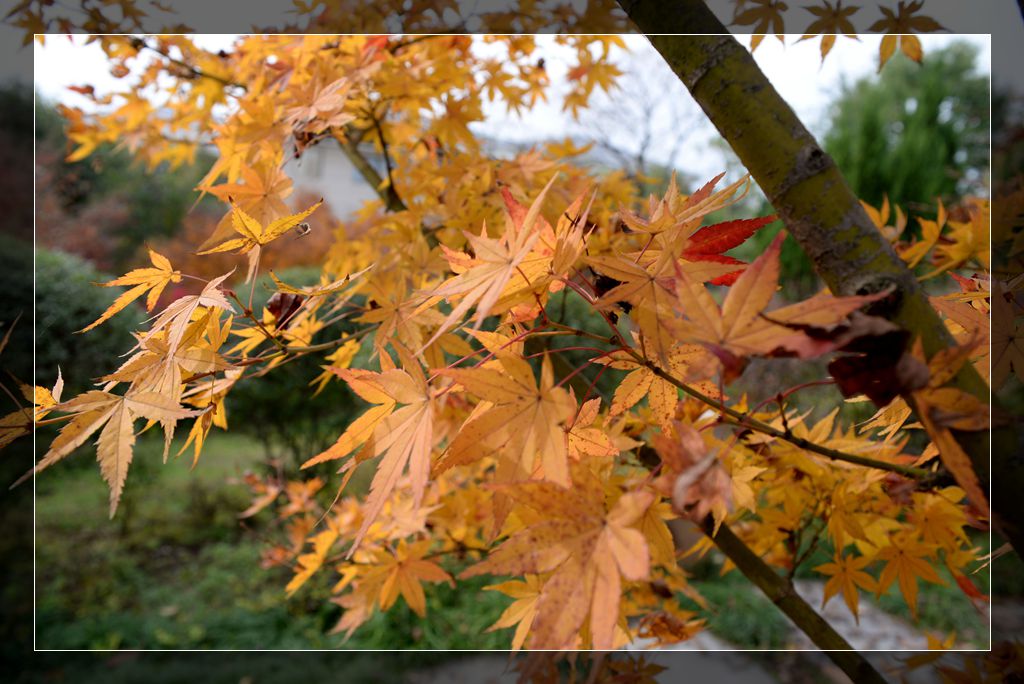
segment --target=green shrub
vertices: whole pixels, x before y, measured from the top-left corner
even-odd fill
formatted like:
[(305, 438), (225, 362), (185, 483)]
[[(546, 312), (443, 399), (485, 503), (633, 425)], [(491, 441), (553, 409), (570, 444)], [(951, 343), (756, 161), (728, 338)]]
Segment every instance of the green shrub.
[[(43, 249), (36, 250), (33, 274), (33, 249), (24, 243), (5, 239), (0, 247), (0, 286), (6, 295), (0, 302), (0, 320), (8, 324), (21, 314), (21, 318), (3, 355), (3, 366), (23, 382), (32, 382), (33, 346), (35, 354), (35, 383), (52, 387), (59, 366), (65, 374), (65, 396), (69, 397), (90, 387), (96, 377), (113, 371), (120, 356), (134, 344), (130, 333), (141, 325), (144, 318), (142, 308), (132, 306), (84, 336), (76, 333), (99, 317), (122, 290), (97, 287), (94, 283), (110, 280), (108, 276), (97, 271), (85, 261), (75, 256)], [(25, 310), (25, 305), (33, 301), (33, 275), (35, 288), (35, 336), (33, 340), (32, 309)]]

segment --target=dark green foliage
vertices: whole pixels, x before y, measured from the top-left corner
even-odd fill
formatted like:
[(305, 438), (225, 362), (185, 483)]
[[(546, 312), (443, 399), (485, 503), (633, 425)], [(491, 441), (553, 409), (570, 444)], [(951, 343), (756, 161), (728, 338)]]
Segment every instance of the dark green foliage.
[(31, 321), (31, 310), (25, 311), (24, 304), (33, 302), (33, 253), (30, 247), (6, 238), (0, 250), (0, 287), (5, 294), (0, 304), (0, 320), (8, 324), (21, 312), (22, 317), (4, 354), (4, 366), (26, 383), (31, 382), (33, 342), (35, 353), (36, 383), (52, 387), (60, 365), (65, 377), (65, 396), (69, 397), (89, 388), (96, 377), (113, 371), (119, 363), (119, 357), (130, 349), (134, 342), (130, 333), (142, 324), (144, 316), (142, 309), (133, 305), (86, 335), (75, 333), (95, 321), (123, 289), (98, 287), (95, 283), (107, 281), (110, 277), (97, 271), (85, 261), (71, 255), (40, 249), (35, 252), (35, 302), (36, 326), (34, 339)]
[(32, 130), (32, 87), (23, 82), (11, 80), (0, 86), (0, 162), (4, 171), (0, 176), (0, 232), (10, 236), (16, 236), (27, 241), (33, 238), (33, 176), (30, 171), (33, 160)]
[(25, 145), (32, 139), (33, 124), (32, 103), (32, 91), (29, 84), (19, 81), (9, 81), (0, 88), (0, 129)]
[(960, 41), (940, 50), (928, 50), (921, 66), (899, 55), (890, 61), (879, 76), (866, 77), (851, 85), (847, 84), (831, 109), (829, 130), (823, 143), (860, 199), (878, 206), (885, 196), (905, 209), (933, 205), (937, 196), (947, 200), (979, 190), (988, 155), (989, 99), (988, 79), (976, 71), (977, 49)]
[[(249, 504), (248, 489), (235, 481), (246, 469), (258, 466), (258, 446), (250, 439), (215, 432), (195, 470), (190, 470), (188, 456), (161, 465), (159, 438), (141, 437), (124, 500), (115, 520), (106, 518), (106, 488), (95, 469), (55, 469), (39, 476), (37, 506), (37, 644), (39, 648), (184, 649), (355, 649), (410, 648), (414, 649), (505, 648), (509, 632), (483, 633), (511, 600), (499, 592), (481, 591), (489, 581), (482, 577), (451, 588), (443, 584), (426, 584), (428, 618), (415, 616), (400, 597), (389, 613), (377, 615), (345, 643), (341, 635), (330, 634), (341, 612), (327, 600), (334, 580), (329, 571), (317, 573), (298, 593), (287, 599), (284, 588), (291, 576), (290, 567), (261, 568), (260, 555), (276, 527), (271, 518), (241, 522), (235, 516)], [(355, 673), (345, 681), (374, 681), (369, 670)], [(74, 681), (92, 681), (77, 675)], [(461, 568), (448, 566), (453, 575)]]

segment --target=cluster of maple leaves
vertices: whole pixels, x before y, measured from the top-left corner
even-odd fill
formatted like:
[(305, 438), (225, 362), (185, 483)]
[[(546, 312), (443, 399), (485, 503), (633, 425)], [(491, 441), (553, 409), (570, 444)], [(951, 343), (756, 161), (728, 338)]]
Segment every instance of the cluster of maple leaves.
[[(237, 252), (247, 277), (232, 290), (229, 272), (207, 281), (181, 272), (153, 250), (150, 263), (106, 284), (129, 287), (89, 329), (143, 298), (152, 312), (168, 283), (195, 282), (197, 291), (167, 304), (137, 336), (131, 355), (93, 390), (64, 401), (60, 388), (27, 388), (37, 424), (63, 424), (34, 473), (49, 467), (98, 434), (97, 452), (113, 516), (130, 466), (137, 422), (163, 429), (166, 460), (178, 423), (192, 421), (184, 446), (198, 462), (211, 428), (227, 428), (225, 398), (238, 381), (254, 381), (297, 355), (322, 354), (324, 371), (316, 383), (344, 382), (368, 407), (327, 450), (304, 463), (319, 475), (305, 481), (248, 478), (256, 499), (244, 517), (276, 505), (289, 542), (267, 551), (266, 564), (295, 564), (289, 594), (318, 573), (334, 573), (333, 599), (344, 609), (338, 629), (349, 633), (400, 598), (419, 614), (426, 613), (425, 584), (481, 575), (512, 578), (489, 587), (515, 599), (493, 628), (515, 628), (512, 647), (613, 649), (640, 635), (665, 643), (690, 638), (702, 622), (672, 599), (679, 592), (700, 601), (680, 567), (667, 522), (678, 518), (729, 526), (765, 561), (792, 573), (819, 548), (832, 548), (835, 559), (816, 568), (827, 580), (826, 601), (839, 593), (856, 615), (860, 588), (881, 594), (895, 582), (914, 611), (919, 581), (943, 582), (935, 568), (945, 566), (968, 596), (984, 600), (968, 576), (980, 556), (966, 529), (986, 525), (986, 496), (949, 430), (987, 430), (987, 408), (946, 383), (964, 362), (988, 373), (988, 308), (1017, 306), (998, 282), (953, 271), (987, 268), (987, 203), (972, 199), (953, 216), (919, 219), (924, 238), (911, 240), (901, 211), (892, 227), (888, 205), (870, 213), (910, 267), (931, 263), (927, 278), (951, 278), (959, 291), (933, 299), (962, 345), (930, 360), (888, 324), (859, 311), (883, 294), (840, 298), (824, 292), (794, 304), (775, 306), (783, 232), (749, 265), (726, 254), (775, 220), (770, 216), (707, 224), (710, 215), (739, 201), (750, 186), (746, 177), (720, 187), (721, 175), (687, 195), (673, 182), (641, 211), (633, 185), (618, 172), (597, 176), (572, 162), (581, 150), (568, 141), (503, 160), (488, 159), (468, 125), (481, 117), (482, 97), (501, 97), (510, 108), (527, 107), (548, 87), (530, 36), (501, 36), (506, 59), (479, 57), (468, 37), (254, 36), (242, 38), (232, 54), (205, 54), (183, 36), (150, 38), (100, 37), (110, 57), (139, 78), (118, 104), (93, 115), (67, 110), (75, 158), (110, 140), (123, 141), (151, 163), (186, 160), (202, 140), (216, 145), (220, 156), (198, 188), (226, 201), (226, 214), (200, 252)], [(340, 226), (319, 286), (298, 289), (273, 277), (277, 292), (261, 313), (251, 305), (262, 249), (300, 228), (320, 202), (293, 214), (284, 162), (314, 144), (336, 144), (358, 157), (360, 143), (372, 143), (387, 161), (387, 175), (376, 173), (382, 198), (364, 207), (359, 236)], [(827, 355), (838, 388), (885, 404), (866, 425), (841, 425), (835, 411), (817, 421), (785, 405), (753, 405), (727, 390), (753, 357)], [(617, 37), (583, 36), (560, 39), (575, 49), (573, 108), (615, 74), (603, 63)], [(582, 299), (605, 328), (599, 333), (570, 326), (553, 314), (550, 297), (557, 292)], [(176, 68), (179, 78), (161, 111), (136, 92)], [(992, 375), (1022, 374), (1019, 347), (993, 344)], [(594, 370), (625, 372), (610, 397), (572, 380)], [(872, 389), (897, 366), (915, 369), (884, 400)], [(374, 473), (366, 498), (351, 495), (346, 486), (362, 463)], [(568, 370), (555, 338), (569, 338), (586, 362)], [(27, 431), (24, 412), (5, 418), (5, 441)], [(330, 506), (319, 495), (329, 470), (342, 475)], [(910, 448), (913, 430), (925, 430), (929, 447)], [(211, 116), (215, 104), (236, 105), (223, 121)], [(148, 50), (157, 61), (135, 72), (135, 59)], [(351, 367), (360, 349), (370, 352), (369, 367)], [(356, 332), (333, 334), (342, 320), (357, 323)], [(880, 363), (876, 347), (900, 345)], [(895, 394), (912, 392), (918, 413)], [(197, 127), (203, 140), (177, 139)], [(711, 536), (690, 551), (711, 549)]]

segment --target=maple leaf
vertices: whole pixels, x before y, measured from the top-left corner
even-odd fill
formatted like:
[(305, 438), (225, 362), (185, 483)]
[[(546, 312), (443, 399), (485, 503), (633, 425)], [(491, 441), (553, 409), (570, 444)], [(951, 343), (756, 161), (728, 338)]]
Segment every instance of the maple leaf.
[(154, 392), (140, 392), (118, 395), (93, 389), (53, 408), (57, 411), (70, 414), (72, 418), (60, 431), (41, 460), (12, 486), (19, 484), (69, 455), (95, 433), (100, 430), (97, 454), (102, 476), (110, 488), (110, 518), (114, 516), (132, 458), (135, 439), (133, 428), (134, 420), (139, 417), (160, 421), (174, 421), (184, 418), (197, 416), (201, 412), (182, 409), (178, 403)]
[(909, 518), (920, 532), (923, 540), (947, 551), (947, 561), (954, 550), (969, 540), (963, 528), (967, 523), (967, 516), (964, 507), (960, 505), (966, 493), (959, 487), (947, 487), (930, 492), (913, 492), (912, 499), (914, 508), (912, 514)]
[(476, 454), (475, 444), (496, 432), (509, 430), (504, 442), (506, 461), (509, 465), (508, 480), (532, 478), (538, 455), (544, 479), (567, 486), (570, 482), (566, 433), (564, 426), (574, 413), (575, 403), (565, 389), (555, 386), (550, 359), (545, 356), (539, 385), (528, 362), (508, 352), (497, 352), (498, 366), (472, 369), (443, 369), (436, 372), (454, 380), (466, 391), (489, 402), (491, 406), (467, 421), (449, 446), (448, 463), (466, 462), (465, 452)]
[(898, 205), (895, 208), (895, 225), (891, 226), (887, 225), (890, 215), (891, 209), (888, 196), (884, 194), (882, 206), (877, 209), (861, 199), (860, 203), (863, 207), (874, 224), (890, 243), (895, 243), (906, 228), (907, 220), (907, 216)]
[[(954, 387), (944, 387), (956, 374), (966, 361), (974, 344), (960, 347), (951, 347), (939, 351), (928, 362), (929, 377), (927, 385), (912, 392), (917, 411), (917, 415), (932, 441), (938, 449), (943, 463), (966, 493), (969, 499), (983, 515), (988, 516), (989, 508), (987, 496), (981, 487), (978, 477), (968, 456), (955, 438), (951, 430), (988, 430), (990, 423), (989, 407), (974, 396)], [(923, 357), (920, 339), (915, 343), (914, 354), (917, 359)]]
[(664, 238), (662, 246), (668, 250), (675, 244), (679, 250), (684, 244), (683, 240), (699, 227), (700, 221), (707, 215), (727, 207), (743, 199), (749, 190), (749, 174), (722, 189), (715, 191), (716, 186), (726, 173), (720, 173), (688, 196), (680, 194), (674, 173), (671, 177), (666, 192), (659, 200), (653, 196), (649, 199), (648, 218), (644, 219), (628, 209), (620, 210), (621, 220), (633, 231)]
[(232, 251), (250, 254), (250, 268), (245, 282), (250, 282), (254, 274), (261, 248), (275, 240), (297, 226), (323, 203), (323, 198), (301, 212), (276, 219), (264, 226), (235, 203), (233, 199), (228, 198), (232, 208), (231, 221), (232, 229), (242, 237), (227, 240), (215, 246), (197, 253), (201, 255)]
[(619, 449), (615, 447), (607, 433), (603, 427), (593, 425), (597, 422), (601, 399), (595, 398), (584, 403), (579, 409), (574, 418), (565, 425), (567, 438), (568, 454), (578, 460), (585, 456), (610, 458), (618, 455)]
[(674, 291), (675, 273), (682, 271), (695, 281), (728, 284), (734, 282), (744, 263), (720, 253), (736, 246), (775, 218), (770, 217), (722, 223), (699, 229), (703, 217), (740, 199), (749, 187), (749, 177), (744, 177), (717, 192), (713, 190), (723, 174), (716, 177), (686, 198), (680, 194), (673, 177), (665, 194), (659, 201), (651, 197), (649, 218), (645, 219), (627, 210), (621, 212), (623, 222), (636, 233), (648, 235), (645, 245), (640, 251), (612, 256), (597, 255), (588, 258), (586, 262), (615, 286), (601, 294), (596, 306), (602, 310), (618, 306), (628, 312), (659, 359), (665, 361), (676, 336), (673, 327), (675, 296)]
[[(976, 344), (975, 350), (971, 357), (971, 361), (980, 375), (998, 388), (1005, 379), (1013, 364), (992, 362), (990, 367), (991, 351), (997, 346), (990, 343), (992, 333), (998, 335), (1007, 327), (1005, 323), (1009, 321), (1012, 330), (1012, 317), (1005, 322), (998, 317), (990, 318), (989, 292), (979, 291), (983, 298), (972, 301), (959, 300), (960, 294), (953, 294), (929, 298), (933, 307), (945, 317), (947, 326), (953, 333), (958, 344)], [(998, 345), (1000, 353), (1006, 350), (1002, 345)], [(968, 291), (962, 295), (973, 295), (975, 292)], [(997, 306), (1004, 306), (1005, 301), (996, 303)], [(1014, 342), (1011, 335), (1006, 344)], [(990, 371), (1000, 375), (990, 377)]]
[(599, 272), (612, 278), (619, 283), (595, 302), (595, 307), (605, 310), (620, 306), (622, 302), (627, 302), (633, 307), (628, 312), (659, 359), (664, 359), (675, 341), (675, 332), (670, 326), (670, 320), (674, 318), (673, 307), (674, 302), (673, 281), (666, 275), (659, 275), (625, 257), (591, 257), (586, 261)]
[(233, 312), (234, 308), (219, 288), (222, 282), (231, 275), (231, 271), (207, 282), (200, 294), (181, 297), (170, 304), (155, 318), (148, 332), (139, 339), (140, 347), (166, 329), (167, 354), (172, 355), (177, 351), (184, 338), (195, 313), (200, 307), (215, 308)]
[(180, 272), (174, 270), (167, 259), (150, 248), (149, 257), (154, 267), (135, 269), (118, 278), (103, 284), (104, 287), (133, 286), (119, 296), (95, 321), (78, 332), (86, 332), (96, 327), (128, 306), (131, 302), (147, 293), (146, 306), (147, 310), (152, 310), (167, 284), (180, 282), (182, 277)]
[(475, 306), (474, 330), (478, 329), (488, 315), (512, 278), (539, 238), (539, 233), (535, 230), (544, 198), (556, 177), (552, 178), (519, 221), (509, 214), (504, 236), (500, 239), (486, 238), (486, 225), (479, 235), (465, 234), (473, 250), (473, 258), (444, 248), (450, 263), (457, 274), (428, 293), (427, 297), (460, 298), (459, 302), (424, 346), (430, 345)]
[(875, 579), (862, 569), (873, 560), (864, 556), (844, 555), (837, 551), (833, 561), (817, 566), (814, 570), (830, 577), (825, 586), (822, 604), (822, 609), (834, 595), (841, 592), (845, 602), (859, 625), (858, 603), (859, 599), (858, 586), (870, 592), (875, 589)]
[[(778, 286), (779, 260), (784, 234), (780, 232), (766, 250), (743, 273), (730, 288), (720, 308), (703, 284), (695, 282), (683, 268), (676, 271), (674, 309), (680, 315), (665, 319), (665, 324), (671, 326), (674, 338), (683, 342), (700, 343), (722, 359), (729, 377), (742, 369), (742, 357), (757, 354), (790, 353), (805, 358), (819, 355), (836, 347), (812, 344), (813, 340), (800, 326), (824, 326), (837, 324), (853, 312), (882, 295), (846, 297), (817, 296), (805, 301), (764, 313)], [(738, 366), (730, 372), (730, 366)]]
[(886, 565), (881, 572), (877, 583), (876, 592), (879, 597), (896, 580), (903, 596), (915, 619), (917, 615), (917, 604), (918, 578), (940, 585), (945, 583), (926, 559), (933, 554), (933, 547), (924, 543), (907, 532), (901, 531), (892, 535), (889, 544), (878, 551), (875, 560), (885, 561)]
[(638, 626), (638, 637), (655, 639), (659, 645), (670, 645), (691, 639), (701, 630), (705, 623), (703, 619), (692, 620), (688, 619), (693, 613), (676, 614), (671, 609), (656, 611), (645, 615)]
[(911, 33), (917, 32), (931, 32), (943, 30), (943, 26), (929, 16), (914, 16), (924, 5), (923, 0), (906, 1), (899, 0), (895, 13), (890, 7), (878, 6), (884, 16), (869, 27), (869, 31), (889, 34), (883, 37), (880, 45), (879, 72), (895, 52), (898, 43), (901, 50), (905, 55), (916, 62), (920, 62), (922, 58), (922, 50), (920, 40)]
[(662, 467), (656, 485), (661, 492), (671, 497), (673, 510), (699, 523), (710, 513), (714, 520), (715, 533), (733, 506), (732, 495), (733, 488), (729, 475), (720, 464), (716, 451), (709, 450), (701, 434), (690, 425), (673, 420), (672, 431), (657, 435), (654, 446), (662, 460)]
[(331, 528), (318, 533), (313, 539), (313, 551), (299, 556), (298, 561), (298, 570), (285, 588), (286, 594), (291, 595), (310, 579), (314, 573), (322, 567), (328, 553), (338, 538), (338, 533), (336, 529)]
[(917, 217), (922, 231), (921, 238), (902, 251), (900, 255), (910, 268), (916, 267), (932, 248), (937, 244), (947, 217), (944, 205), (939, 201), (937, 215), (935, 221)]
[(821, 33), (820, 53), (823, 61), (835, 44), (836, 36), (840, 34), (856, 39), (856, 31), (849, 18), (861, 8), (856, 6), (850, 7), (842, 7), (842, 0), (837, 0), (834, 6), (827, 0), (822, 0), (824, 6), (814, 7), (805, 5), (804, 9), (817, 17), (806, 29), (805, 33), (800, 40), (805, 40)]
[(340, 127), (355, 119), (355, 115), (341, 111), (353, 83), (352, 77), (346, 76), (323, 85), (317, 77), (311, 80), (298, 105), (290, 108), (286, 111), (286, 121), (290, 126), (314, 133), (319, 133), (327, 128)]
[[(45, 417), (55, 406), (59, 404), (64, 385), (64, 381), (58, 366), (58, 377), (52, 389), (40, 386), (20, 385), (24, 398), (34, 405), (34, 412), (28, 408), (21, 408), (0, 418), (0, 449), (5, 447), (14, 440), (32, 432), (35, 422)], [(13, 328), (13, 323), (4, 338), (0, 343), (0, 353), (6, 345)]]
[[(279, 484), (273, 483), (267, 483), (257, 480), (253, 474), (247, 474), (247, 482), (254, 491), (256, 496), (250, 506), (236, 516), (241, 520), (252, 517), (276, 501), (283, 490)], [(248, 478), (252, 478), (257, 481), (250, 483)]]
[(732, 23), (739, 26), (752, 26), (751, 51), (756, 50), (766, 33), (770, 30), (776, 34), (780, 41), (783, 41), (784, 25), (783, 13), (788, 10), (788, 4), (779, 0), (751, 0), (753, 7), (739, 12), (734, 16)]
[(623, 580), (645, 580), (649, 571), (649, 551), (644, 535), (634, 527), (654, 500), (653, 494), (645, 491), (626, 492), (608, 510), (601, 484), (584, 466), (573, 465), (573, 488), (564, 488), (548, 481), (499, 486), (500, 490), (538, 517), (536, 522), (513, 534), (484, 560), (463, 571), (460, 578), (489, 574), (548, 574), (536, 603), (536, 614), (531, 625), (530, 648), (564, 648), (570, 646), (588, 616), (593, 649), (612, 648), (615, 626), (618, 622)]
[(282, 293), (306, 297), (319, 297), (331, 294), (336, 294), (352, 285), (362, 276), (370, 270), (372, 266), (327, 283), (322, 280), (321, 285), (312, 287), (300, 288), (283, 283), (274, 273), (272, 269), (269, 274), (278, 291)]
[[(741, 219), (714, 224), (702, 228), (690, 236), (686, 246), (681, 254), (682, 258), (689, 261), (708, 261), (720, 263), (743, 263), (721, 254), (741, 244), (762, 228), (777, 220), (777, 216), (770, 215), (748, 219)], [(743, 271), (739, 269), (710, 280), (711, 284), (722, 285), (731, 285)]]
[(672, 275), (675, 263), (693, 277), (716, 284), (731, 284), (742, 270), (744, 263), (721, 253), (742, 243), (754, 233), (775, 220), (774, 216), (729, 221), (700, 228), (704, 216), (741, 201), (748, 191), (751, 183), (748, 175), (719, 190), (714, 190), (724, 174), (719, 174), (687, 197), (680, 194), (673, 175), (665, 194), (660, 200), (650, 197), (649, 219), (643, 219), (627, 209), (620, 212), (623, 222), (634, 231), (649, 234), (643, 249), (628, 255), (634, 262), (645, 267), (654, 275)]
[[(613, 395), (609, 415), (613, 417), (627, 412), (646, 396), (650, 408), (662, 430), (666, 432), (671, 430), (679, 398), (679, 392), (675, 385), (662, 378), (646, 366), (639, 366), (635, 359), (621, 352), (595, 361), (617, 369), (630, 371), (619, 384)], [(686, 344), (677, 344), (668, 352), (668, 364), (662, 367), (675, 378), (692, 383), (693, 387), (713, 398), (719, 397), (717, 385), (709, 380), (698, 378), (699, 372), (707, 370), (710, 356), (700, 345)]]
[[(278, 216), (287, 215), (290, 211), (284, 200), (293, 191), (292, 182), (273, 153), (251, 167), (247, 159), (247, 152), (252, 149), (249, 143), (221, 136), (216, 139), (216, 144), (220, 151), (220, 157), (197, 187), (204, 192), (209, 192), (225, 202), (230, 197), (257, 220), (268, 221)], [(229, 238), (234, 232), (232, 211), (228, 211), (218, 223), (214, 231), (199, 247), (200, 251), (210, 248)], [(236, 180), (240, 175), (245, 184), (230, 182), (215, 186), (210, 183), (226, 171), (229, 179)], [(261, 115), (274, 116), (274, 107), (258, 107)], [(243, 112), (247, 112), (253, 108), (243, 104)]]
[(330, 448), (305, 462), (303, 468), (346, 457), (362, 445), (364, 449), (342, 469), (348, 471), (339, 491), (343, 488), (359, 462), (375, 456), (383, 456), (377, 466), (365, 504), (364, 519), (354, 539), (349, 555), (355, 550), (389, 498), (404, 470), (408, 466), (414, 497), (414, 506), (418, 507), (424, 494), (430, 470), (430, 456), (433, 443), (433, 416), (432, 393), (420, 366), (406, 354), (405, 369), (390, 369), (377, 374), (368, 371), (338, 370), (339, 374), (359, 396), (377, 405), (355, 420)]
[(426, 616), (426, 607), (425, 596), (421, 582), (446, 582), (451, 586), (455, 586), (451, 576), (435, 563), (424, 558), (431, 544), (431, 540), (422, 540), (409, 546), (403, 538), (393, 553), (388, 554), (387, 562), (380, 566), (386, 574), (380, 589), (379, 603), (381, 610), (388, 610), (400, 594), (412, 610), (421, 617)]
[(944, 241), (936, 246), (936, 261), (940, 264), (938, 268), (924, 277), (930, 277), (954, 268), (958, 268), (971, 260), (984, 270), (989, 270), (991, 246), (989, 231), (990, 221), (989, 200), (973, 197), (965, 201), (961, 213), (966, 213), (967, 221), (948, 219), (949, 230)]
[(543, 581), (539, 575), (527, 574), (522, 581), (515, 580), (484, 587), (484, 590), (498, 591), (516, 600), (506, 608), (496, 622), (485, 631), (489, 632), (505, 628), (516, 627), (511, 644), (511, 651), (516, 652), (520, 650), (525, 642), (537, 613), (537, 604), (540, 598), (543, 587)]

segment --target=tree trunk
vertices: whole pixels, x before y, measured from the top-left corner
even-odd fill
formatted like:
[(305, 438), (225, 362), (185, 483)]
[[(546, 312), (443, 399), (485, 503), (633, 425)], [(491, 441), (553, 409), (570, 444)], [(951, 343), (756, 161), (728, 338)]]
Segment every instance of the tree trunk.
[[(878, 231), (832, 161), (759, 69), (749, 52), (735, 40), (701, 0), (677, 0), (670, 6), (650, 0), (621, 0), (620, 5), (675, 72), (760, 186), (791, 234), (810, 257), (819, 275), (836, 295), (867, 294), (893, 288), (893, 294), (869, 312), (886, 317), (920, 339), (928, 357), (954, 341), (913, 274)], [(1024, 508), (1015, 499), (1024, 488), (1024, 457), (1020, 453), (1014, 428), (1006, 421), (999, 421), (990, 432), (954, 432), (957, 441), (969, 457), (983, 489), (990, 491), (993, 523), (1020, 554), (1024, 548)], [(955, 386), (979, 398), (985, 404), (991, 403), (989, 387), (970, 364), (966, 364), (953, 381)], [(670, 30), (700, 31), (709, 35), (650, 35)]]

